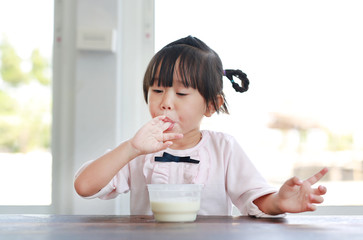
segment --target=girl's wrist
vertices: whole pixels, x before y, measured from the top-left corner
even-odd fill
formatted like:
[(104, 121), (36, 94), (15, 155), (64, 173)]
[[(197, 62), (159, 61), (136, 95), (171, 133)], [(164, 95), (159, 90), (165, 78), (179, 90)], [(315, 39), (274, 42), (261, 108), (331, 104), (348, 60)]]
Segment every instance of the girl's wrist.
[(109, 153), (115, 156), (119, 156), (115, 159), (119, 159), (122, 163), (123, 166), (141, 154), (138, 150), (134, 148), (130, 140), (126, 140), (128, 141), (125, 141), (118, 146), (111, 152)]
[(124, 143), (128, 153), (129, 153), (130, 160), (135, 158), (143, 154), (141, 152), (138, 148), (136, 148), (132, 142), (132, 139), (130, 139), (125, 142)]
[(261, 197), (255, 200), (254, 203), (258, 206), (260, 210), (266, 214), (271, 215), (277, 215), (285, 213), (281, 208), (281, 201), (279, 197), (278, 192), (270, 194)]
[(274, 206), (273, 209), (274, 209), (274, 213), (273, 215), (283, 214), (286, 213), (286, 212), (282, 210), (281, 204), (282, 202), (279, 196), (279, 193), (277, 192), (273, 194), (272, 195), (273, 201), (272, 201)]

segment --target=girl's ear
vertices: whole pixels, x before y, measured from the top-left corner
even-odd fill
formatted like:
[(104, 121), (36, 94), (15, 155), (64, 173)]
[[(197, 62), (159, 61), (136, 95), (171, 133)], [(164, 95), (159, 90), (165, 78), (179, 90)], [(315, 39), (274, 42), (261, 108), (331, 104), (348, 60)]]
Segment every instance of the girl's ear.
[[(211, 117), (217, 110), (213, 105), (211, 101), (208, 105), (208, 109), (207, 107), (205, 114), (203, 114), (207, 117)], [(224, 101), (222, 96), (220, 95), (218, 95), (217, 98), (217, 105), (218, 109), (223, 105)]]

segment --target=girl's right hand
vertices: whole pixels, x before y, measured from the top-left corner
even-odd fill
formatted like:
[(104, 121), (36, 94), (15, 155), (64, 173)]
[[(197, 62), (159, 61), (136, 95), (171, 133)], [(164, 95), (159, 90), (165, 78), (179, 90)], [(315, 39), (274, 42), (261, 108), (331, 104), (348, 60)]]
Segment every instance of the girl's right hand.
[(151, 153), (160, 151), (167, 148), (173, 144), (172, 140), (175, 140), (183, 138), (183, 134), (177, 133), (163, 133), (171, 127), (172, 123), (165, 121), (166, 116), (159, 116), (154, 118), (143, 126), (135, 135), (130, 141), (131, 144), (134, 149), (139, 155)]

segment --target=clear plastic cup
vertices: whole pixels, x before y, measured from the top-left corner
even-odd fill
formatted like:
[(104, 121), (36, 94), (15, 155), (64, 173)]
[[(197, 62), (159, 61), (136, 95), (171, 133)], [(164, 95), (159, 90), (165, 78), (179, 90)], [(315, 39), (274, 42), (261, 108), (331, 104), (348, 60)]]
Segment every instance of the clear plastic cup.
[(155, 220), (159, 222), (191, 222), (196, 220), (197, 213), (200, 209), (200, 205), (201, 191), (204, 185), (198, 184), (149, 184), (148, 187), (150, 203), (151, 209), (154, 215)]

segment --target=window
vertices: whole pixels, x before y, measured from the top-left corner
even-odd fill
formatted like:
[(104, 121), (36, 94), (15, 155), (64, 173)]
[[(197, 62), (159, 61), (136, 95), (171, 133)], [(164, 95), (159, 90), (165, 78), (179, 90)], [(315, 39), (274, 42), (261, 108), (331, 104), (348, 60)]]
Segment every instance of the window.
[(216, 1), (186, 1), (155, 0), (155, 50), (157, 51), (166, 44), (179, 38), (192, 35), (204, 41), (220, 55), (225, 68), (240, 69), (247, 73), (251, 83), (249, 91), (242, 94), (234, 92), (226, 78), (225, 91), (231, 114), (226, 116), (222, 114), (205, 119), (201, 127), (229, 133), (235, 136), (255, 164), (270, 183), (279, 186), (294, 174), (304, 179), (325, 166), (329, 167), (330, 172), (323, 180), (328, 189), (324, 205), (363, 205), (363, 193), (357, 190), (363, 188), (363, 115), (360, 104), (363, 100), (361, 92), (363, 75), (361, 68), (363, 64), (363, 36), (362, 31), (363, 15), (359, 12), (363, 4), (359, 1), (328, 0), (316, 1), (290, 1), (286, 0), (270, 1), (240, 1), (236, 0)]
[(0, 206), (6, 206), (11, 209), (15, 207), (22, 208), (25, 213), (24, 206), (36, 208), (39, 213), (39, 206), (49, 207), (52, 203), (52, 157), (50, 152), (51, 126), (52, 119), (51, 114), (51, 70), (53, 27), (53, 1), (41, 0), (31, 1), (16, 0), (12, 1), (0, 1), (0, 8), (0, 94), (0, 185), (1, 191)]

